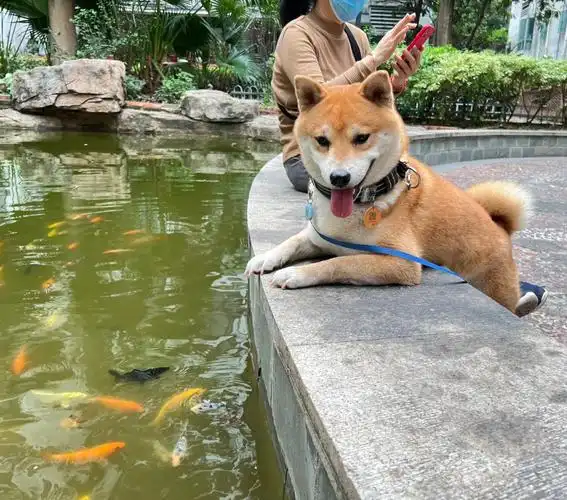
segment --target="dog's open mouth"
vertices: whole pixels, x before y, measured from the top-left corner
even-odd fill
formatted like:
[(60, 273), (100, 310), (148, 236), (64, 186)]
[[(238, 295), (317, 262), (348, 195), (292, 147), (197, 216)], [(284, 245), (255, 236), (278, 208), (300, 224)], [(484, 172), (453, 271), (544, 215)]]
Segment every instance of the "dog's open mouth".
[(364, 183), (373, 165), (375, 160), (372, 160), (363, 178), (354, 188), (338, 189), (331, 189), (331, 195), (330, 199), (331, 211), (335, 217), (345, 218), (351, 215), (353, 210), (354, 199), (358, 196), (361, 191), (363, 183)]
[(343, 218), (350, 216), (353, 210), (354, 196), (355, 191), (354, 187), (349, 189), (331, 189), (331, 210), (334, 216), (338, 217)]

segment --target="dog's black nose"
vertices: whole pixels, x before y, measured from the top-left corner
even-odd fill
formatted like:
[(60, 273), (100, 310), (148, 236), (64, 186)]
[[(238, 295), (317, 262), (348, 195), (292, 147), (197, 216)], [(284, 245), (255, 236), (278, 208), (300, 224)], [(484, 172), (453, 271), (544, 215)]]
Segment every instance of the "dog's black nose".
[(351, 177), (350, 173), (342, 168), (338, 170), (334, 170), (330, 175), (330, 181), (333, 186), (340, 188), (347, 186), (350, 181)]

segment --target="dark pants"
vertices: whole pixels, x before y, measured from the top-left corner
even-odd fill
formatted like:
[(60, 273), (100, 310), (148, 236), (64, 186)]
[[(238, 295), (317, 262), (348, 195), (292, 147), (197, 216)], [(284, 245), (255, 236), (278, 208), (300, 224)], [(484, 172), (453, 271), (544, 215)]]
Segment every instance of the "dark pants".
[(297, 156), (290, 158), (284, 162), (284, 167), (286, 171), (287, 176), (296, 191), (307, 193), (308, 189), (309, 176), (304, 166), (301, 156)]

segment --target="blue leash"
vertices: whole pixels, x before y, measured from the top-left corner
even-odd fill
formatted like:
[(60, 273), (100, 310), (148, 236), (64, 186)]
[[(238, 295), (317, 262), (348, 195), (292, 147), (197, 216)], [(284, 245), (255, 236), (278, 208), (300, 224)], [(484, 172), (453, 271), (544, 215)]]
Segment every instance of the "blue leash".
[(397, 257), (420, 264), (427, 267), (443, 272), (462, 279), (458, 274), (445, 267), (443, 267), (421, 258), (401, 251), (375, 245), (370, 245), (354, 243), (342, 241), (320, 233), (311, 221), (310, 221), (313, 228), (321, 238), (332, 244), (346, 248), (360, 251), (386, 255)]

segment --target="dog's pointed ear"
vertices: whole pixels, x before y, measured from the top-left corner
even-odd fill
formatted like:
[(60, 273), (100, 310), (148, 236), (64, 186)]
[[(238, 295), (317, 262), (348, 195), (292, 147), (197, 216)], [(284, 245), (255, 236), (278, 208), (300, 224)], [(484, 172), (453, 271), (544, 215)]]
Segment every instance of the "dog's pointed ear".
[(327, 94), (326, 90), (317, 81), (305, 76), (297, 75), (294, 80), (296, 94), (298, 105), (300, 112), (305, 112), (321, 102)]
[(370, 101), (380, 106), (393, 106), (394, 100), (393, 91), (389, 75), (384, 69), (373, 73), (362, 82), (360, 90), (361, 95)]

